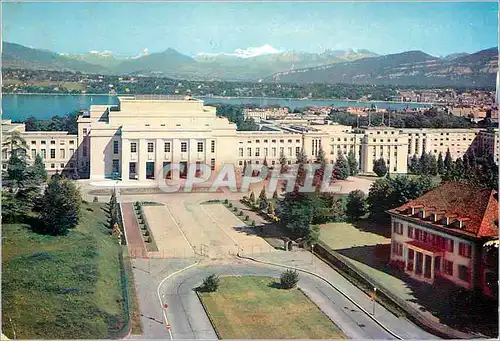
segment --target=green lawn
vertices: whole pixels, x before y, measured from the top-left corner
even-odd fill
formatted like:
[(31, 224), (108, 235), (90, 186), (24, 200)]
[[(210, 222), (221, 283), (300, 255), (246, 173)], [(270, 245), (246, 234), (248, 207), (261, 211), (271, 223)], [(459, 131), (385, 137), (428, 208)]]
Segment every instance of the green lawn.
[(3, 333), (10, 338), (14, 337), (14, 330), (18, 339), (74, 339), (83, 338), (92, 339), (116, 337), (116, 333), (122, 328), (125, 320), (118, 253), (120, 250), (116, 240), (109, 235), (106, 225), (106, 213), (102, 210), (104, 204), (82, 204), (83, 213), (80, 225), (66, 236), (57, 237), (40, 235), (30, 231), (27, 225), (19, 224), (6, 224), (2, 226), (2, 321)]
[(339, 329), (303, 292), (298, 289), (287, 290), (279, 289), (279, 279), (267, 277), (247, 276), (249, 277), (220, 277), (220, 286), (217, 292), (213, 293), (200, 292), (200, 296), (208, 311), (211, 319), (222, 339), (337, 339), (345, 337)]

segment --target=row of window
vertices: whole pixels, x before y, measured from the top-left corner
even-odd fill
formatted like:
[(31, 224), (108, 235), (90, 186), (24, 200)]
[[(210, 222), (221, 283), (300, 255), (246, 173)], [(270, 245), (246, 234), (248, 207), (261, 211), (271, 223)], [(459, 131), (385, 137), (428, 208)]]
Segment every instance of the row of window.
[[(407, 228), (407, 237), (416, 240), (423, 242), (438, 248), (444, 251), (452, 253), (454, 252), (454, 240), (416, 228), (409, 226)], [(466, 258), (472, 258), (472, 248), (470, 244), (459, 242), (459, 255)], [(393, 232), (397, 234), (403, 235), (403, 224), (397, 222), (393, 222)]]
[[(272, 158), (277, 156), (277, 149), (278, 148), (275, 147), (271, 148), (272, 153), (271, 154)], [(260, 157), (260, 148), (256, 146), (255, 151), (255, 157)], [(252, 148), (248, 147), (247, 150), (246, 156), (251, 157), (252, 157)], [(239, 148), (239, 157), (244, 157), (244, 148)], [(285, 155), (284, 147), (280, 147), (279, 150), (279, 155)], [(288, 150), (288, 156), (293, 156), (292, 151), (293, 151), (292, 147), (288, 147), (287, 152)], [(263, 148), (264, 155), (262, 156), (269, 156), (268, 149), (269, 148)], [(295, 155), (297, 155), (300, 151), (300, 147), (296, 147), (295, 150)]]
[[(293, 140), (292, 139), (288, 139), (287, 143), (292, 143)], [(260, 139), (256, 139), (258, 140), (255, 140), (255, 143), (260, 143)], [(268, 143), (268, 139), (264, 139), (263, 142), (264, 143)], [(271, 141), (272, 143), (276, 143), (276, 139), (272, 139)], [(280, 139), (279, 142), (280, 143), (284, 143), (284, 139)], [(296, 139), (295, 141), (296, 143), (300, 143), (300, 139)], [(253, 142), (250, 140), (248, 140), (247, 143), (250, 144)], [(241, 140), (240, 143), (243, 143)]]
[[(66, 150), (61, 148), (59, 154), (59, 158), (63, 159), (66, 158)], [(56, 149), (50, 149), (50, 158), (52, 159), (56, 158)], [(46, 159), (47, 157), (46, 149), (41, 149), (40, 152), (40, 156), (41, 154), (42, 158)], [(31, 149), (31, 155), (32, 159), (36, 158), (37, 153), (37, 149)], [(73, 156), (75, 150), (72, 148), (70, 149), (69, 150), (69, 157)]]
[[(170, 153), (172, 149), (171, 146), (171, 142), (164, 142), (164, 152), (166, 153)], [(136, 153), (137, 151), (137, 143), (135, 142), (131, 142), (130, 147), (130, 152), (132, 153)], [(149, 142), (148, 141), (147, 148), (148, 153), (153, 153), (154, 151), (154, 144), (153, 142)], [(204, 152), (204, 143), (202, 142), (197, 142), (197, 152)], [(186, 152), (187, 152), (188, 147), (187, 142), (181, 142), (181, 152), (185, 153)], [(114, 154), (118, 154), (119, 150), (118, 143), (118, 141), (114, 141)], [(215, 141), (211, 140), (211, 153), (215, 153)]]
[[(41, 140), (40, 143), (41, 145), (45, 145), (47, 144), (45, 140)], [(36, 145), (37, 143), (37, 141), (36, 140), (32, 140), (31, 143), (31, 145)], [(55, 145), (56, 143), (56, 141), (55, 140), (51, 140), (50, 143), (51, 145)], [(69, 140), (69, 144), (72, 145), (74, 145), (75, 140)], [(65, 141), (60, 141), (60, 145), (65, 145)]]

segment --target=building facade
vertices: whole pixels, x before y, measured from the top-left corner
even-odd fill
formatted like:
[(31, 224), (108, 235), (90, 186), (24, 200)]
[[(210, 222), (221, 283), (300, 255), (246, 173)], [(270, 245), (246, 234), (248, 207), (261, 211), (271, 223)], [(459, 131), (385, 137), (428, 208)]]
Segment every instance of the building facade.
[(490, 189), (479, 189), (466, 184), (455, 182), (448, 182), (397, 208), (388, 211), (391, 217), (392, 234), (390, 263), (405, 272), (412, 278), (433, 284), (438, 276), (467, 289), (478, 289), (488, 296), (494, 296), (498, 282), (498, 264), (492, 264), (486, 251), (484, 245), (492, 240), (498, 240), (498, 192)]
[[(225, 164), (233, 164), (243, 168), (244, 163), (262, 164), (265, 160), (269, 166), (277, 165), (282, 154), (290, 163), (295, 162), (297, 154), (302, 148), (311, 162), (315, 162), (322, 148), (329, 163), (334, 163), (340, 153), (346, 157), (351, 151), (357, 159), (361, 173), (372, 174), (373, 164), (376, 159), (384, 158), (390, 173), (406, 173), (409, 157), (426, 152), (445, 154), (449, 148), (453, 159), (463, 156), (471, 148), (477, 153), (493, 154), (498, 162), (498, 130), (464, 129), (413, 129), (378, 126), (355, 128), (326, 121), (321, 123), (303, 119), (261, 120), (261, 131), (237, 131), (236, 125), (225, 118), (216, 116), (216, 107), (204, 106), (203, 101), (183, 96), (157, 96), (139, 95), (132, 97), (120, 97), (118, 106), (92, 105), (89, 111), (81, 113), (78, 118), (78, 132), (75, 136), (64, 132), (26, 132), (23, 124), (17, 124), (7, 120), (1, 122), (4, 136), (13, 131), (19, 131), (27, 142), (29, 159), (33, 160), (37, 153), (42, 156), (49, 174), (58, 171), (78, 173), (81, 178), (102, 179), (113, 177), (126, 181), (133, 180), (145, 181), (156, 177), (167, 164), (181, 164), (181, 168), (191, 164), (207, 164), (215, 171)], [(8, 158), (8, 149), (3, 147), (2, 158), (3, 164)]]

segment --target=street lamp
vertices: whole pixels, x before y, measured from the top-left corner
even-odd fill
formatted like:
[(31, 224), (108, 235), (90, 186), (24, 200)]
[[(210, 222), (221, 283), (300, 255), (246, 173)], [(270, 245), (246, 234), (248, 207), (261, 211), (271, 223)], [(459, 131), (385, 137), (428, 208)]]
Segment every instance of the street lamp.
[(375, 315), (375, 311), (376, 297), (376, 293), (377, 289), (375, 286), (374, 289), (372, 290), (374, 290), (372, 298), (373, 304), (372, 314), (373, 316)]
[(311, 250), (312, 256), (311, 263), (313, 266), (314, 262), (314, 244), (312, 244), (311, 246)]

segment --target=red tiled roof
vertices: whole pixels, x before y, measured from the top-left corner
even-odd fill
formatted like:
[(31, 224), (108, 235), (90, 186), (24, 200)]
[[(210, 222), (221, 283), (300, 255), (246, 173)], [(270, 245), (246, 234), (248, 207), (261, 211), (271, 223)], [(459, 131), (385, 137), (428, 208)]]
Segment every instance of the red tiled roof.
[[(484, 237), (491, 237), (498, 236), (499, 231), (496, 222), (498, 219), (498, 200), (497, 191), (490, 189), (482, 189), (466, 184), (458, 182), (446, 182), (440, 186), (426, 193), (420, 197), (388, 212), (393, 214), (406, 215), (408, 208), (423, 205), (424, 208), (431, 207), (446, 214), (447, 217), (467, 218), (471, 219), (463, 222), (463, 228), (441, 225), (436, 222), (427, 222), (439, 227), (456, 232), (474, 236), (479, 238)], [(413, 219), (421, 221), (423, 219), (407, 216)]]

